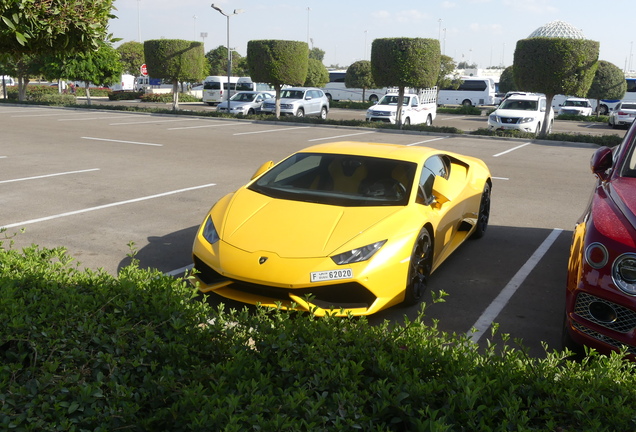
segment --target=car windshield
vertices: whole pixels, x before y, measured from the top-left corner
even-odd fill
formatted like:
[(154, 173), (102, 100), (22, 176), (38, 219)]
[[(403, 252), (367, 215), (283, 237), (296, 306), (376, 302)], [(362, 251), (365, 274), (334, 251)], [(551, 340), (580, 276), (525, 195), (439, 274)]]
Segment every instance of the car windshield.
[[(381, 105), (397, 105), (398, 101), (398, 96), (392, 95), (384, 95), (380, 100), (378, 104)], [(404, 96), (403, 101), (403, 106), (408, 106), (409, 98)]]
[(417, 165), (414, 163), (397, 160), (354, 155), (315, 153), (298, 153), (291, 156), (271, 169), (247, 188), (273, 198), (350, 207), (377, 206), (402, 206), (407, 205)]
[(527, 100), (508, 99), (502, 103), (502, 105), (498, 108), (509, 110), (516, 110), (537, 111), (537, 101)]
[(580, 101), (566, 100), (564, 104), (564, 106), (568, 106), (585, 107), (589, 107), (589, 103), (586, 101)]
[(249, 102), (253, 101), (256, 95), (255, 94), (247, 93), (236, 93), (229, 99), (232, 101)]
[(283, 89), (282, 91), (281, 89), (281, 98), (292, 99), (303, 99), (304, 95), (304, 92), (300, 90), (287, 90)]

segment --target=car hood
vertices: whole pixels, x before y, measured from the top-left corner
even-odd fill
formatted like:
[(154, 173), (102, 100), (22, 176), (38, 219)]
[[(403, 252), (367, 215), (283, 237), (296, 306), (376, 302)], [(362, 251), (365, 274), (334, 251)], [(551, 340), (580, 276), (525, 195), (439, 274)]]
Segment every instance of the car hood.
[(515, 110), (501, 109), (497, 109), (494, 114), (501, 117), (516, 117), (514, 118), (533, 117), (542, 116), (545, 114), (542, 112), (523, 110)]
[[(236, 108), (250, 105), (254, 102), (236, 101), (230, 101), (230, 108)], [(226, 101), (219, 104), (219, 107), (227, 107), (227, 101)]]
[[(249, 252), (262, 251), (273, 252), (284, 258), (304, 258), (328, 256), (354, 238), (361, 235), (371, 227), (390, 216), (400, 211), (403, 207), (342, 207), (304, 202), (274, 199), (246, 189), (241, 189), (234, 196), (225, 211), (223, 226), (219, 233), (222, 240), (236, 247)], [(387, 238), (373, 238), (369, 243)], [(367, 243), (355, 245), (363, 247)]]

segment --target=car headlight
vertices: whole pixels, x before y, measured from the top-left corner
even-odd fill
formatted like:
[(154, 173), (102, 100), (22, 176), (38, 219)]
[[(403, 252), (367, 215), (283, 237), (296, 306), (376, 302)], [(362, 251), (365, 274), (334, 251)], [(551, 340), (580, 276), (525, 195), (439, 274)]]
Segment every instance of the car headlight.
[(343, 265), (348, 264), (365, 261), (369, 259), (385, 244), (387, 240), (381, 241), (348, 251), (331, 257), (334, 262), (339, 265)]
[(493, 114), (492, 113), (489, 117), (490, 120), (494, 122), (498, 122), (498, 120), (497, 115)]
[(202, 233), (204, 238), (211, 244), (216, 243), (220, 238), (216, 229), (212, 221), (211, 215), (210, 217), (209, 215), (204, 224), (204, 228)]
[(535, 121), (535, 118), (533, 117), (525, 117), (520, 120), (519, 123), (529, 123)]
[(636, 254), (632, 253), (625, 253), (617, 258), (614, 262), (612, 270), (612, 278), (617, 287), (626, 294), (631, 295), (636, 295)]

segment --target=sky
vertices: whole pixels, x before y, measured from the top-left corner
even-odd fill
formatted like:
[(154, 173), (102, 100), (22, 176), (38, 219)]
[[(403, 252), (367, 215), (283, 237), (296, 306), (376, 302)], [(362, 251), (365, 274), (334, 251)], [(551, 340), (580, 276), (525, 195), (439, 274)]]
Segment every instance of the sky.
[(476, 63), (480, 68), (511, 65), (517, 40), (526, 38), (536, 29), (552, 21), (562, 20), (581, 30), (586, 38), (600, 42), (600, 60), (606, 60), (627, 71), (636, 69), (633, 42), (636, 36), (630, 36), (633, 25), (633, 0), (612, 0), (611, 8), (591, 0), (396, 0), (392, 1), (314, 0), (114, 0), (116, 18), (110, 21), (108, 31), (123, 42), (166, 38), (203, 41), (205, 52), (220, 46), (227, 46), (227, 18), (211, 7), (212, 2), (230, 16), (230, 47), (244, 56), (249, 40), (274, 39), (303, 41), (326, 52), (323, 62), (327, 67), (338, 65), (344, 68), (358, 60), (369, 60), (372, 41), (377, 38), (398, 37), (417, 37), (439, 39), (442, 52), (458, 62)]

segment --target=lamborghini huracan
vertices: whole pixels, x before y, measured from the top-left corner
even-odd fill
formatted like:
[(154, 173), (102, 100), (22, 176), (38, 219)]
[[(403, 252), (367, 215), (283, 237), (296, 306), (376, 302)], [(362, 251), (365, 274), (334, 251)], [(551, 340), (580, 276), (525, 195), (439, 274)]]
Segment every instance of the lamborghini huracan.
[(479, 159), (423, 147), (357, 142), (337, 142), (309, 147), (290, 156), (277, 164), (270, 161), (259, 168), (248, 184), (219, 200), (207, 214), (196, 235), (193, 247), (194, 268), (192, 282), (204, 293), (213, 292), (223, 297), (249, 304), (303, 310), (319, 315), (368, 315), (400, 303), (417, 304), (426, 290), (430, 274), (466, 239), (483, 237), (488, 225), (492, 184), (488, 167)]

